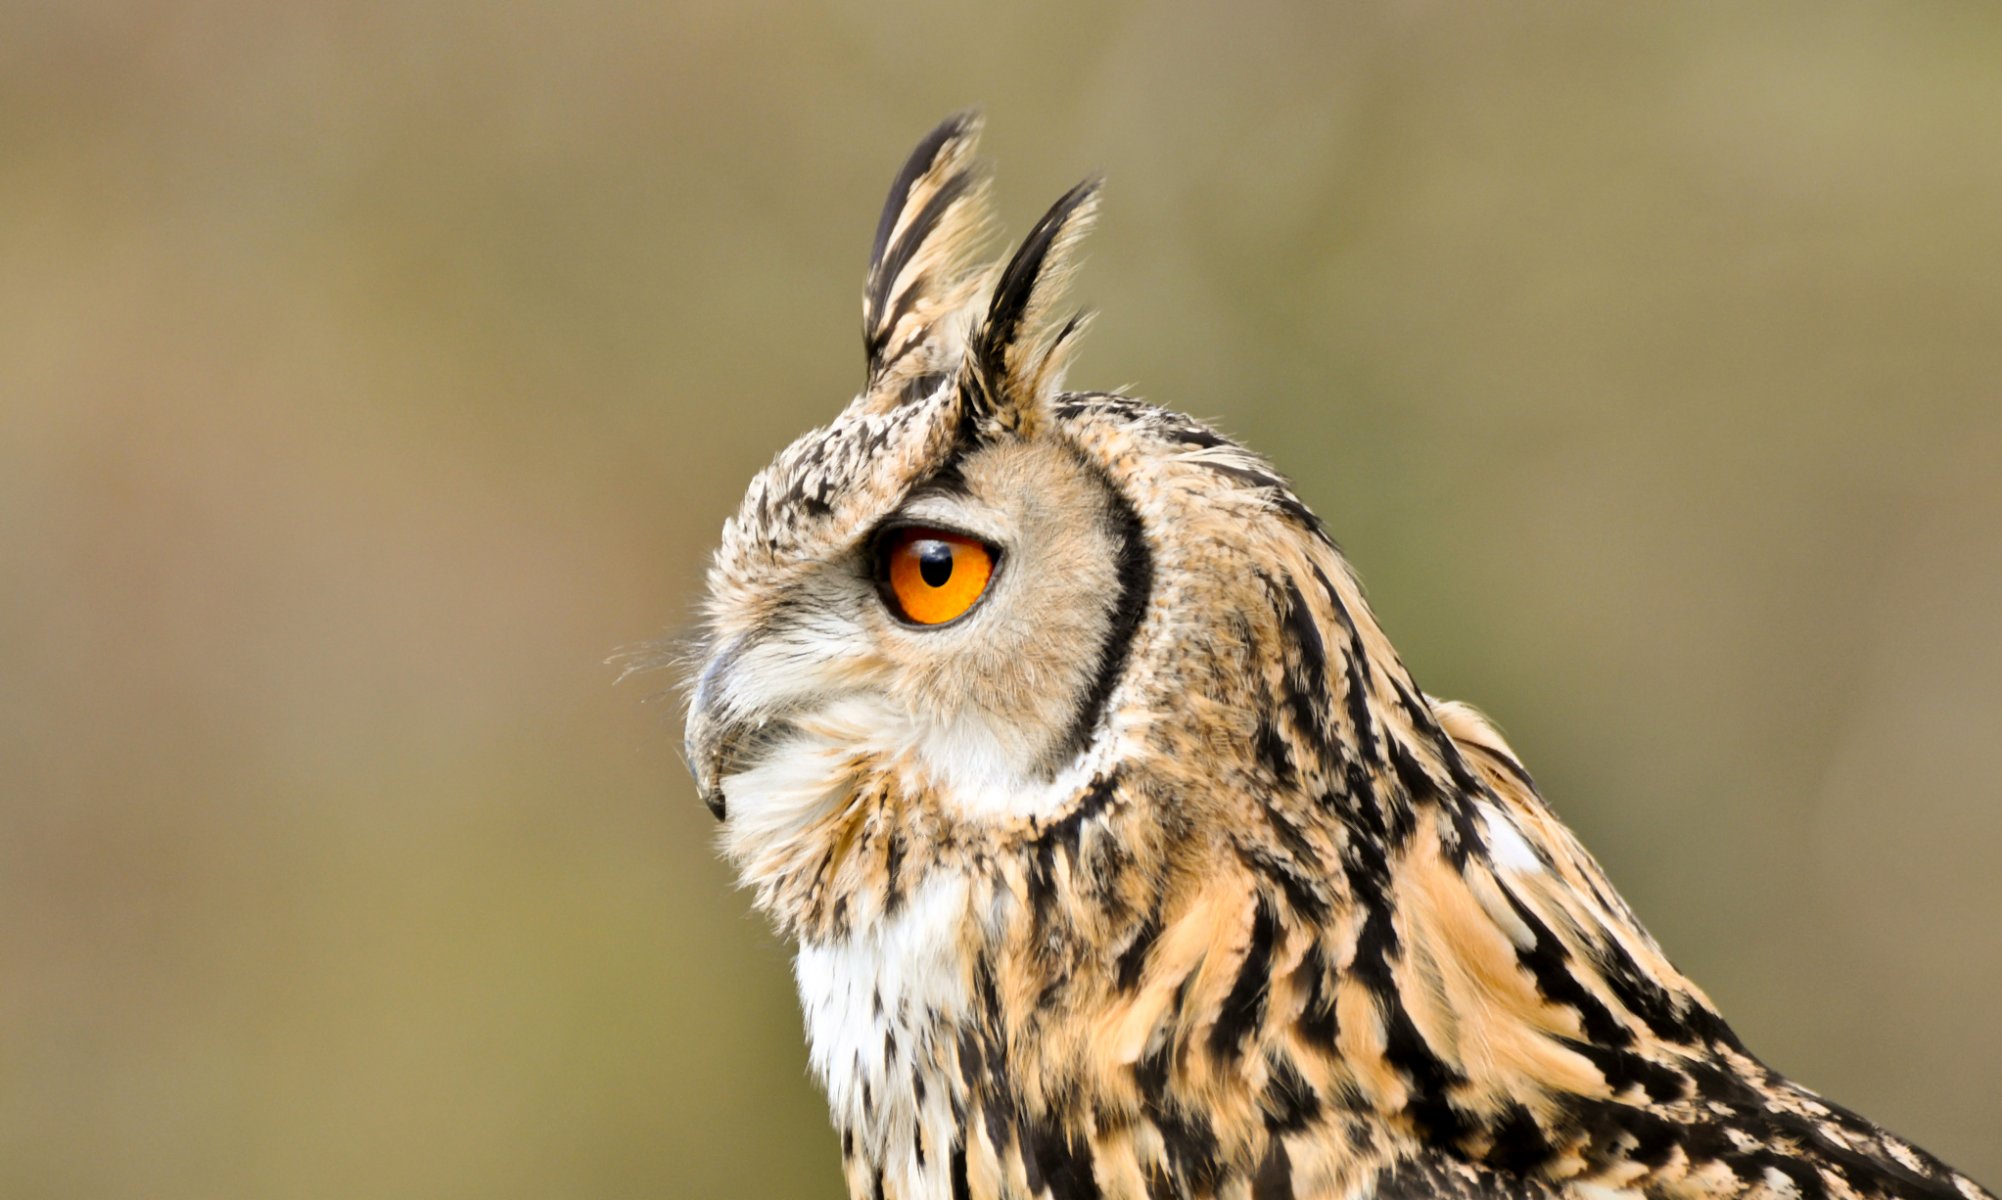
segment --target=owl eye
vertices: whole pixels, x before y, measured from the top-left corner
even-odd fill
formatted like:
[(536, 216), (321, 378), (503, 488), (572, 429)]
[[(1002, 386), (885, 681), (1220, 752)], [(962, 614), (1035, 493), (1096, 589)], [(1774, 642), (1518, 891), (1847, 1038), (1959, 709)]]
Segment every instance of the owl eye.
[(995, 552), (983, 542), (963, 534), (935, 528), (913, 526), (891, 529), (877, 545), (877, 572), (887, 602), (898, 617), (917, 625), (939, 625), (953, 620), (968, 612), (984, 593), (994, 568)]

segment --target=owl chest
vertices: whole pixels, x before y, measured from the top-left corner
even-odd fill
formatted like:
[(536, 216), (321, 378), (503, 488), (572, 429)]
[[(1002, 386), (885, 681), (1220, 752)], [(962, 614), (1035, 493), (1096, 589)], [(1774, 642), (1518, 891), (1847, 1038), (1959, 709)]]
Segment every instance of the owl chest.
[(893, 1175), (907, 1176), (903, 1194), (930, 1194), (924, 1177), (944, 1169), (945, 1149), (954, 1139), (952, 1116), (956, 1030), (968, 1019), (973, 927), (964, 879), (948, 877), (918, 885), (895, 911), (871, 921), (857, 921), (848, 936), (801, 944), (794, 966), (808, 1033), (811, 1069), (827, 1093), (834, 1123), (850, 1153)]

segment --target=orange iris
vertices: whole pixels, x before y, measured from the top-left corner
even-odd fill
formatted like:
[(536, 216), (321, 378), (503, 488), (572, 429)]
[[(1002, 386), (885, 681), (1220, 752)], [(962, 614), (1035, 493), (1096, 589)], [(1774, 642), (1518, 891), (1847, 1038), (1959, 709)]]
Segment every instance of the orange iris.
[(984, 543), (964, 535), (932, 528), (912, 527), (893, 531), (883, 542), (881, 551), (887, 588), (902, 617), (916, 624), (935, 625), (953, 620), (968, 611), (982, 595), (993, 570), (993, 554)]

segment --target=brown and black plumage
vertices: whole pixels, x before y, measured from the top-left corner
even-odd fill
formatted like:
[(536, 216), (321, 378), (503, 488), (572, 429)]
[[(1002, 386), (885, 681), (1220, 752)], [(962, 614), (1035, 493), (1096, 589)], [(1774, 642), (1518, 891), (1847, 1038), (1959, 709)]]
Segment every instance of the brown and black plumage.
[(1090, 183), (1067, 193), (998, 271), (979, 257), (988, 190), (965, 115), (929, 134), (896, 180), (876, 236), (864, 298), (865, 388), (833, 423), (798, 440), (753, 482), (717, 553), (688, 728), (689, 757), (730, 856), (761, 907), (794, 942), (814, 1070), (827, 1091), (854, 1197), (1099, 1197), (1875, 1200), (1993, 1200), (1987, 1191), (1915, 1147), (1766, 1069), (1648, 935), (1491, 725), (1468, 707), (1426, 696), (1398, 660), (1324, 526), (1266, 462), (1199, 422), (1123, 395), (1061, 391), (1065, 356), (1081, 325), (1056, 300), (1097, 197)]

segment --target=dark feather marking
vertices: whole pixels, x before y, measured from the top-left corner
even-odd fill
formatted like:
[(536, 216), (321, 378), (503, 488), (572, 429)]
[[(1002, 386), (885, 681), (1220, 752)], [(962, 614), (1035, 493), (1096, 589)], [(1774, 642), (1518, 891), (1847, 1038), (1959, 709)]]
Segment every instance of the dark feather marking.
[(1257, 898), (1250, 940), (1233, 987), (1223, 1002), (1209, 1039), (1212, 1053), (1220, 1058), (1230, 1059), (1242, 1054), (1244, 1039), (1262, 1016), (1269, 984), (1270, 963), (1277, 927), (1277, 916), (1268, 898), (1261, 893)]
[(1186, 1113), (1173, 1104), (1168, 1083), (1170, 1047), (1165, 1043), (1142, 1058), (1133, 1068), (1145, 1111), (1161, 1137), (1171, 1170), (1171, 1178), (1186, 1188), (1185, 1194), (1201, 1194), (1214, 1188), (1220, 1176), (1217, 1140), (1207, 1121), (1199, 1113)]
[[(1441, 728), (1429, 704), (1415, 690), (1415, 684), (1393, 671), (1388, 677), (1399, 703), (1417, 730), (1435, 750), (1453, 786), (1461, 795), (1493, 797), (1492, 789), (1468, 767), (1459, 751), (1458, 743)], [(1471, 814), (1461, 813), (1465, 820), (1471, 821)]]
[(894, 322), (885, 312), (891, 285), (920, 245), (933, 232), (946, 207), (969, 189), (974, 175), (965, 170), (946, 182), (891, 246), (891, 236), (900, 217), (907, 211), (914, 186), (935, 167), (945, 147), (969, 133), (976, 118), (970, 111), (949, 117), (921, 140), (899, 172), (886, 199), (872, 244), (865, 313), (865, 338), (872, 366), (878, 366), (883, 339)]
[(1319, 708), (1329, 693), (1325, 647), (1312, 613), (1296, 582), (1289, 577), (1285, 581), (1285, 603), (1282, 614), (1283, 627), (1298, 658), (1298, 681), (1289, 670), (1284, 674), (1286, 699), (1300, 734), (1325, 762), (1330, 756), (1331, 747), (1326, 714)]
[(1400, 707), (1420, 734), (1435, 742), (1443, 739), (1444, 735), (1429, 704), (1423, 701), (1405, 680), (1392, 675), (1390, 681)]
[[(1928, 1197), (1937, 1200), (1965, 1200), (1951, 1181), (1952, 1169), (1923, 1151), (1913, 1148), (1915, 1158), (1939, 1172), (1936, 1176), (1924, 1174), (1886, 1156), (1879, 1158), (1850, 1149), (1831, 1136), (1824, 1124), (1792, 1113), (1768, 1109), (1765, 1114), (1780, 1133), (1791, 1138), (1833, 1170), (1858, 1191)], [(1835, 1103), (1817, 1101), (1828, 1110), (1831, 1122), (1852, 1132), (1865, 1132), (1873, 1136), (1884, 1136), (1869, 1121)]]
[(1043, 827), (1035, 843), (1039, 850), (1052, 845), (1062, 847), (1076, 860), (1083, 823), (1097, 819), (1110, 804), (1115, 796), (1121, 772), (1116, 768), (1096, 779), (1063, 817)]
[[(1570, 1007), (1579, 1014), (1582, 1030), (1589, 1042), (1615, 1051), (1632, 1045), (1635, 1037), (1630, 1029), (1616, 1019), (1608, 1008), (1579, 981), (1570, 968), (1571, 954), (1542, 918), (1505, 884), (1499, 888), (1512, 909), (1533, 934), (1533, 945), (1516, 950), (1517, 961), (1534, 977), (1540, 994), (1550, 1001)], [(1622, 1077), (1640, 1081), (1639, 1074), (1622, 1069)], [(1616, 1089), (1620, 1086), (1609, 1072), (1608, 1080)]]
[(1160, 432), (1167, 437), (1182, 444), (1202, 448), (1211, 448), (1233, 444), (1227, 439), (1211, 430), (1193, 424), (1171, 423), (1163, 424)]
[[(886, 358), (881, 357), (884, 341), (889, 333), (906, 316), (913, 312), (935, 286), (933, 275), (926, 271), (911, 279), (905, 289), (898, 294), (895, 306), (889, 313), (879, 316), (869, 350), (879, 370), (889, 368), (913, 350), (929, 341), (935, 329), (935, 323), (928, 323), (920, 327), (904, 340), (893, 354)], [(939, 198), (945, 198), (946, 189), (942, 189)], [(932, 214), (929, 207), (921, 218)], [(900, 393), (900, 403), (905, 401), (904, 393)], [(937, 218), (932, 216), (934, 226)]]
[(1118, 548), (1117, 575), (1120, 587), (1111, 623), (1093, 681), (1083, 697), (1075, 719), (1058, 748), (1058, 762), (1071, 761), (1088, 746), (1103, 717), (1111, 695), (1125, 671), (1134, 639), (1151, 600), (1153, 585), (1153, 560), (1140, 519), (1130, 502), (1095, 467), (1091, 467), (1108, 497), (1113, 539)]
[(1686, 1098), (1692, 1087), (1689, 1078), (1680, 1072), (1652, 1061), (1634, 1052), (1617, 1049), (1605, 1043), (1563, 1038), (1561, 1044), (1590, 1061), (1603, 1076), (1616, 1095), (1629, 1087), (1638, 1086), (1651, 1102), (1670, 1103)]
[(1113, 392), (1086, 391), (1065, 393), (1059, 398), (1060, 416), (1073, 417), (1084, 413), (1103, 412), (1129, 418), (1148, 416), (1159, 418), (1167, 416), (1166, 411), (1134, 397)]
[(1288, 490), (1285, 481), (1271, 472), (1252, 466), (1220, 459), (1202, 459), (1202, 465), (1217, 473), (1238, 481), (1255, 490), (1281, 491)]
[(976, 383), (963, 377), (959, 387), (959, 403), (953, 438), (956, 445), (963, 448), (976, 448), (982, 444), (985, 434), (980, 423), (981, 407), (985, 402)]
[(1389, 834), (1386, 816), (1369, 774), (1360, 764), (1351, 762), (1344, 765), (1342, 782), (1344, 790), (1338, 794), (1332, 791), (1321, 795), (1320, 802), (1323, 807), (1339, 809), (1346, 807), (1346, 816), (1365, 837), (1379, 844), (1388, 844)]
[(1380, 904), (1370, 904), (1366, 909), (1349, 966), (1349, 972), (1378, 995), (1387, 999), (1394, 998), (1395, 988), (1391, 965), (1399, 950), (1399, 941), (1388, 907)]
[(951, 1191), (953, 1200), (971, 1200), (966, 1147), (963, 1142), (955, 1141), (950, 1157), (949, 1172)]
[(964, 475), (964, 458), (956, 451), (944, 464), (910, 488), (900, 503), (900, 508), (923, 496), (939, 496), (959, 498), (971, 497), (971, 489)]
[(914, 218), (872, 273), (870, 281), (870, 308), (873, 318), (867, 333), (866, 345), (870, 362), (878, 368), (889, 365), (882, 357), (888, 335), (894, 329), (896, 319), (905, 313), (921, 292), (925, 279), (916, 280), (908, 291), (899, 297), (898, 311), (891, 313), (884, 312), (888, 291), (904, 267), (936, 229), (946, 210), (972, 187), (975, 177), (969, 172), (963, 172), (945, 181)]
[(914, 377), (906, 381), (901, 390), (898, 404), (911, 404), (928, 398), (947, 382), (949, 377), (939, 372), (927, 372)]
[(1274, 1135), (1269, 1141), (1267, 1149), (1252, 1181), (1252, 1200), (1293, 1200), (1293, 1191), (1290, 1161), (1283, 1137)]
[(1555, 1193), (1548, 1185), (1529, 1177), (1484, 1169), (1445, 1156), (1423, 1161), (1406, 1159), (1386, 1168), (1376, 1176), (1372, 1190), (1375, 1200), (1547, 1200)]
[(1671, 1042), (1689, 1044), (1698, 1041), (1698, 1034), (1685, 1011), (1678, 1011), (1674, 997), (1635, 962), (1623, 947), (1609, 941), (1596, 945), (1592, 951), (1595, 966), (1619, 1002), (1643, 1021), (1655, 1036)]
[(1394, 738), (1388, 742), (1390, 764), (1407, 799), (1415, 805), (1426, 806), (1437, 804), (1445, 798), (1445, 793), (1439, 784), (1416, 758), (1407, 744), (1402, 740)]
[[(1393, 849), (1403, 847), (1414, 836), (1417, 826), (1417, 812), (1410, 786), (1404, 778), (1406, 772), (1398, 770), (1397, 787), (1386, 796), (1375, 797), (1382, 813), (1382, 837), (1384, 846)], [(1409, 750), (1401, 740), (1390, 739), (1387, 743), (1393, 765), (1402, 757), (1409, 762)]]
[(1405, 1108), (1419, 1129), (1440, 1145), (1457, 1145), (1470, 1129), (1467, 1117), (1451, 1103), (1450, 1090), (1465, 1078), (1438, 1058), (1402, 1006), (1392, 1001), (1384, 1005), (1385, 1060), (1403, 1073), (1411, 1085)]
[(1509, 755), (1502, 753), (1491, 747), (1477, 743), (1472, 746), (1482, 757), (1498, 766), (1506, 773), (1513, 777), (1533, 793), (1537, 791), (1536, 785), (1524, 766)]
[(1298, 861), (1290, 866), (1294, 874), (1305, 873), (1312, 876), (1320, 876), (1324, 873), (1321, 854), (1291, 814), (1268, 802), (1262, 808), (1273, 832), (1278, 838), (1284, 849)]
[(1266, 1057), (1269, 1081), (1263, 1101), (1267, 1128), (1275, 1135), (1304, 1130), (1321, 1115), (1322, 1105), (1319, 1096), (1284, 1054), (1274, 1053)]
[(921, 178), (931, 170), (941, 151), (949, 142), (964, 137), (971, 129), (978, 118), (973, 111), (964, 111), (950, 116), (929, 132), (913, 150), (893, 181), (872, 242), (871, 261), (873, 265), (882, 261), (898, 217), (907, 206), (911, 190)]
[(1136, 930), (1132, 940), (1116, 962), (1116, 983), (1119, 990), (1131, 992), (1138, 985), (1148, 952), (1162, 931), (1159, 922), (1157, 913), (1150, 913)]
[[(1817, 1170), (1796, 1158), (1768, 1149), (1760, 1149), (1728, 1157), (1726, 1161), (1740, 1177), (1749, 1181), (1763, 1176), (1767, 1170), (1776, 1172), (1792, 1181), (1801, 1200), (1822, 1200), (1827, 1194), (1826, 1184)], [(1951, 1189), (1943, 1189), (1939, 1194), (1956, 1195)], [(1900, 1194), (1894, 1190), (1890, 1194)]]
[(885, 858), (885, 873), (883, 915), (887, 918), (895, 915), (903, 903), (904, 893), (900, 886), (900, 871), (905, 852), (904, 838), (901, 833), (893, 830), (886, 839)]
[[(996, 1156), (1004, 1156), (1013, 1141), (1013, 1127), (1010, 1122), (1013, 1100), (1007, 1073), (1002, 1069), (1003, 1055), (983, 1042), (976, 1028), (970, 1025), (960, 1031), (958, 1042), (960, 1072), (969, 1096), (980, 1097), (989, 1142)], [(978, 1011), (995, 1015), (999, 1010), (999, 997), (991, 966), (983, 956), (974, 963), (974, 979)]]
[(1317, 940), (1308, 947), (1296, 972), (1306, 980), (1307, 994), (1297, 1028), (1308, 1042), (1331, 1056), (1336, 1053), (1336, 1041), (1339, 1029), (1331, 984), (1332, 970), (1321, 942)]
[(1628, 1161), (1651, 1167), (1659, 1167), (1667, 1162), (1679, 1146), (1686, 1148), (1690, 1126), (1667, 1119), (1650, 1110), (1612, 1100), (1574, 1097), (1567, 1098), (1561, 1106), (1568, 1115), (1568, 1123), (1590, 1138), (1588, 1160), (1598, 1165), (1615, 1161)]
[(1391, 964), (1398, 953), (1399, 943), (1388, 907), (1381, 904), (1370, 904), (1360, 927), (1349, 967), (1349, 973), (1374, 992), (1385, 1004), (1394, 1004), (1396, 991)]
[(1022, 1156), (1028, 1188), (1031, 1195), (1039, 1195), (1047, 1185), (1052, 1200), (1099, 1200), (1102, 1194), (1093, 1176), (1089, 1145), (1070, 1141), (1059, 1121), (1027, 1121), (1022, 1144)]
[[(1253, 847), (1240, 851), (1240, 857), (1254, 872), (1278, 885), (1292, 910), (1310, 922), (1318, 923), (1326, 919), (1330, 905), (1318, 892), (1316, 883), (1302, 872), (1299, 865), (1264, 848)], [(1282, 827), (1283, 819), (1274, 815), (1274, 828)]]
[(1755, 1107), (1763, 1104), (1763, 1099), (1744, 1077), (1712, 1061), (1699, 1059), (1690, 1061), (1685, 1066), (1698, 1097), (1706, 1101), (1723, 1104), (1732, 1107)]
[(1089, 317), (1088, 312), (1078, 312), (1069, 317), (1048, 342), (1045, 354), (1057, 354), (1063, 346), (1077, 336), (1084, 327)]
[(1253, 740), (1253, 746), (1259, 760), (1273, 775), (1275, 783), (1283, 789), (1289, 789), (1295, 781), (1296, 771), (1288, 748), (1278, 730), (1266, 716), (1261, 713)]
[(1045, 923), (1056, 902), (1054, 875), (1055, 846), (1047, 837), (1035, 843), (1029, 860), (1026, 879), (1032, 915), (1039, 926)]
[(1343, 629), (1348, 651), (1343, 657), (1346, 692), (1344, 699), (1362, 759), (1366, 762), (1376, 761), (1379, 757), (1377, 736), (1372, 715), (1369, 710), (1368, 691), (1363, 675), (1367, 658), (1361, 637), (1352, 617), (1333, 584), (1319, 566), (1314, 566), (1313, 571), (1337, 621)]
[(1444, 808), (1448, 823), (1448, 831), (1441, 835), (1441, 848), (1454, 869), (1463, 873), (1477, 850), (1483, 851), (1487, 849), (1486, 837), (1474, 804), (1463, 791), (1453, 797), (1453, 801)]
[(1254, 489), (1265, 492), (1267, 501), (1310, 532), (1325, 537), (1321, 519), (1298, 498), (1284, 480), (1268, 472), (1254, 467), (1209, 459), (1197, 460), (1201, 465), (1214, 472), (1236, 480)]
[(1013, 1141), (1013, 1127), (1009, 1121), (1007, 1110), (1009, 1102), (1006, 1082), (996, 1077), (993, 1081), (996, 1093), (988, 1099), (984, 1113), (989, 1141), (997, 1157), (1005, 1155)]
[(1509, 1102), (1504, 1108), (1499, 1119), (1490, 1126), (1491, 1144), (1485, 1156), (1485, 1163), (1498, 1169), (1518, 1173), (1527, 1173), (1544, 1165), (1552, 1156), (1554, 1151), (1534, 1116), (1521, 1103)]
[(963, 1081), (969, 1093), (978, 1093), (982, 1087), (986, 1070), (981, 1048), (972, 1028), (969, 1026), (961, 1030), (958, 1040), (958, 1060)]
[(986, 316), (973, 341), (969, 363), (980, 386), (968, 390), (969, 408), (976, 399), (990, 405), (996, 400), (995, 390), (1006, 386), (1008, 379), (1006, 355), (1019, 336), (1051, 249), (1080, 207), (1086, 204), (1100, 187), (1095, 178), (1074, 186), (1045, 213), (1011, 258), (995, 288)]
[(1097, 780), (1062, 818), (1045, 826), (1032, 844), (1027, 878), (1032, 910), (1038, 923), (1044, 921), (1056, 901), (1055, 880), (1055, 855), (1061, 848), (1075, 864), (1078, 860), (1080, 840), (1085, 823), (1097, 819), (1111, 802), (1116, 793), (1118, 773), (1117, 769)]

